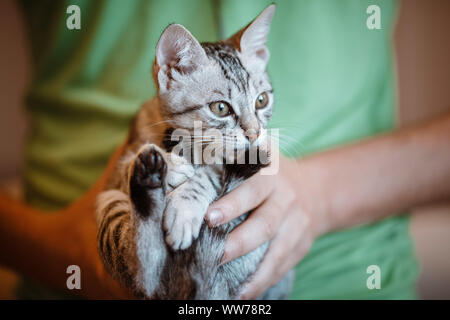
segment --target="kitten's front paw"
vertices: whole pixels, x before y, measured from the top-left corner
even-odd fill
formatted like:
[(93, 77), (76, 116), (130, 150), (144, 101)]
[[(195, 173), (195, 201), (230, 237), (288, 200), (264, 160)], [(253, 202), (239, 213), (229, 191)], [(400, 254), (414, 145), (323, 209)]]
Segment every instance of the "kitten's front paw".
[(171, 160), (168, 163), (169, 168), (166, 180), (167, 182), (168, 192), (172, 191), (181, 185), (194, 175), (195, 173), (194, 167), (185, 159), (176, 155), (171, 153), (168, 158)]
[(200, 228), (203, 222), (203, 218), (207, 208), (195, 201), (183, 198), (178, 198), (169, 201), (164, 214), (164, 227), (166, 234), (166, 243), (175, 250), (183, 250), (187, 248), (192, 244), (193, 240), (197, 238), (199, 234)]
[[(161, 213), (153, 217), (162, 217), (162, 207), (164, 203), (165, 191), (164, 184), (164, 180), (167, 173), (167, 165), (161, 150), (155, 145), (148, 144), (141, 148), (137, 157), (135, 158), (131, 176), (129, 183), (130, 197), (136, 212), (141, 218), (146, 218), (159, 211)], [(160, 206), (161, 210), (158, 209)]]
[(156, 146), (152, 145), (148, 145), (143, 148), (140, 152), (135, 161), (134, 168), (131, 180), (131, 184), (134, 184), (141, 187), (154, 188), (158, 188), (162, 186), (165, 177), (167, 172), (167, 165), (165, 160), (160, 150)]

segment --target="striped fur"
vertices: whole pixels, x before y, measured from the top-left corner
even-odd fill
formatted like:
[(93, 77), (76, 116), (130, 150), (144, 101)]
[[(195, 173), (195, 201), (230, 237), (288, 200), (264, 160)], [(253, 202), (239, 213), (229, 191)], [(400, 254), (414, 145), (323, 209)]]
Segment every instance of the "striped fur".
[[(223, 226), (212, 228), (203, 223), (203, 218), (210, 203), (235, 188), (244, 180), (258, 171), (262, 164), (250, 165), (224, 164), (202, 165), (191, 164), (189, 156), (175, 156), (169, 134), (181, 127), (193, 133), (193, 120), (201, 121), (205, 128), (213, 128), (221, 130), (232, 129), (237, 149), (248, 150), (249, 144), (245, 131), (251, 129), (258, 132), (267, 125), (272, 112), (273, 98), (271, 85), (265, 70), (268, 54), (265, 42), (275, 6), (269, 6), (257, 19), (229, 40), (216, 43), (199, 43), (183, 26), (171, 25), (163, 33), (157, 47), (154, 75), (158, 88), (158, 96), (144, 104), (133, 123), (127, 148), (107, 188), (98, 198), (97, 220), (99, 225), (98, 236), (98, 247), (104, 263), (113, 276), (135, 292), (138, 297), (161, 299), (226, 299), (235, 298), (241, 287), (255, 271), (267, 249), (267, 243), (248, 254), (220, 267), (225, 241), (227, 234), (248, 217), (242, 216)], [(292, 273), (263, 296), (267, 298), (282, 298), (287, 296), (292, 278)], [(214, 101), (226, 101), (233, 109), (232, 116), (218, 117), (211, 112), (208, 105)], [(267, 92), (270, 103), (262, 110), (255, 110), (255, 99), (262, 92)], [(261, 134), (254, 144), (262, 143), (268, 137)]]
[(137, 272), (135, 264), (129, 264), (128, 261), (136, 261), (134, 242), (134, 229), (132, 226), (131, 204), (127, 195), (117, 190), (109, 190), (101, 194), (98, 199), (97, 218), (99, 226), (98, 237), (98, 247), (105, 265), (108, 269), (116, 278), (120, 278), (125, 285), (133, 289), (135, 283), (134, 276)]

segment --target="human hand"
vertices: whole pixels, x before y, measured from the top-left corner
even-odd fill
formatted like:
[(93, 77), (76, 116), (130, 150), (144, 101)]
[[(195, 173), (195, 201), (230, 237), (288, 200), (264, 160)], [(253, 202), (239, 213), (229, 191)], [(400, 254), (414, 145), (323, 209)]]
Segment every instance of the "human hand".
[(299, 190), (302, 183), (301, 167), (296, 161), (280, 158), (280, 169), (276, 175), (264, 175), (258, 174), (250, 178), (237, 188), (211, 205), (205, 218), (211, 227), (226, 223), (247, 212), (254, 210), (247, 220), (230, 233), (227, 239), (222, 263), (225, 263), (246, 254), (264, 243), (270, 240), (268, 251), (258, 268), (253, 278), (243, 289), (240, 295), (241, 299), (255, 299), (276, 283), (303, 258), (308, 251), (313, 241), (323, 228), (317, 218), (311, 215), (305, 200), (305, 195)]

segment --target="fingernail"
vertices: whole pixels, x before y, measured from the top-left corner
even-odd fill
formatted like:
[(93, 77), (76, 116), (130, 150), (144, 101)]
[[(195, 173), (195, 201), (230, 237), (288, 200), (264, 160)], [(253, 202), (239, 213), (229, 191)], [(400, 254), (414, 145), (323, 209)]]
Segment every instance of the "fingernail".
[(223, 216), (222, 212), (217, 209), (214, 209), (207, 214), (207, 218), (211, 226), (213, 226), (213, 227), (218, 225), (222, 222)]

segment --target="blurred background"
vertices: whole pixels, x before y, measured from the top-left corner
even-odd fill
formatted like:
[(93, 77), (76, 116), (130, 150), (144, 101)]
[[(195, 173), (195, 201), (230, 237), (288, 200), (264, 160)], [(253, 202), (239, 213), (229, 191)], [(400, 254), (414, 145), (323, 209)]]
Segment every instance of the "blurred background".
[[(409, 0), (401, 2), (401, 8), (394, 39), (396, 48), (399, 85), (399, 127), (430, 118), (448, 109), (450, 98), (450, 37), (450, 1), (446, 0)], [(20, 173), (23, 141), (27, 130), (27, 122), (23, 110), (23, 98), (30, 76), (28, 49), (21, 15), (14, 0), (1, 0), (0, 5), (0, 71), (0, 145), (1, 149), (0, 166), (0, 186), (15, 197), (20, 197)], [(450, 220), (449, 207), (444, 206), (436, 208), (420, 208), (414, 212), (420, 222), (420, 215), (435, 215), (433, 223), (412, 225), (425, 238), (430, 234), (442, 233), (440, 242), (450, 244), (450, 237), (445, 230), (449, 230)], [(18, 278), (14, 273), (0, 268), (0, 299), (13, 298), (13, 291)], [(439, 278), (418, 283), (423, 286), (426, 282), (428, 287), (422, 289), (424, 299), (440, 296), (446, 291), (450, 299), (449, 288), (442, 288)], [(425, 254), (436, 249), (437, 243), (429, 243), (428, 247), (418, 248), (420, 254)], [(450, 264), (448, 254), (440, 256), (442, 268), (447, 268)], [(435, 270), (437, 274), (450, 276), (444, 270)], [(417, 4), (421, 2), (421, 10), (417, 10)], [(444, 248), (448, 253), (448, 248)]]

